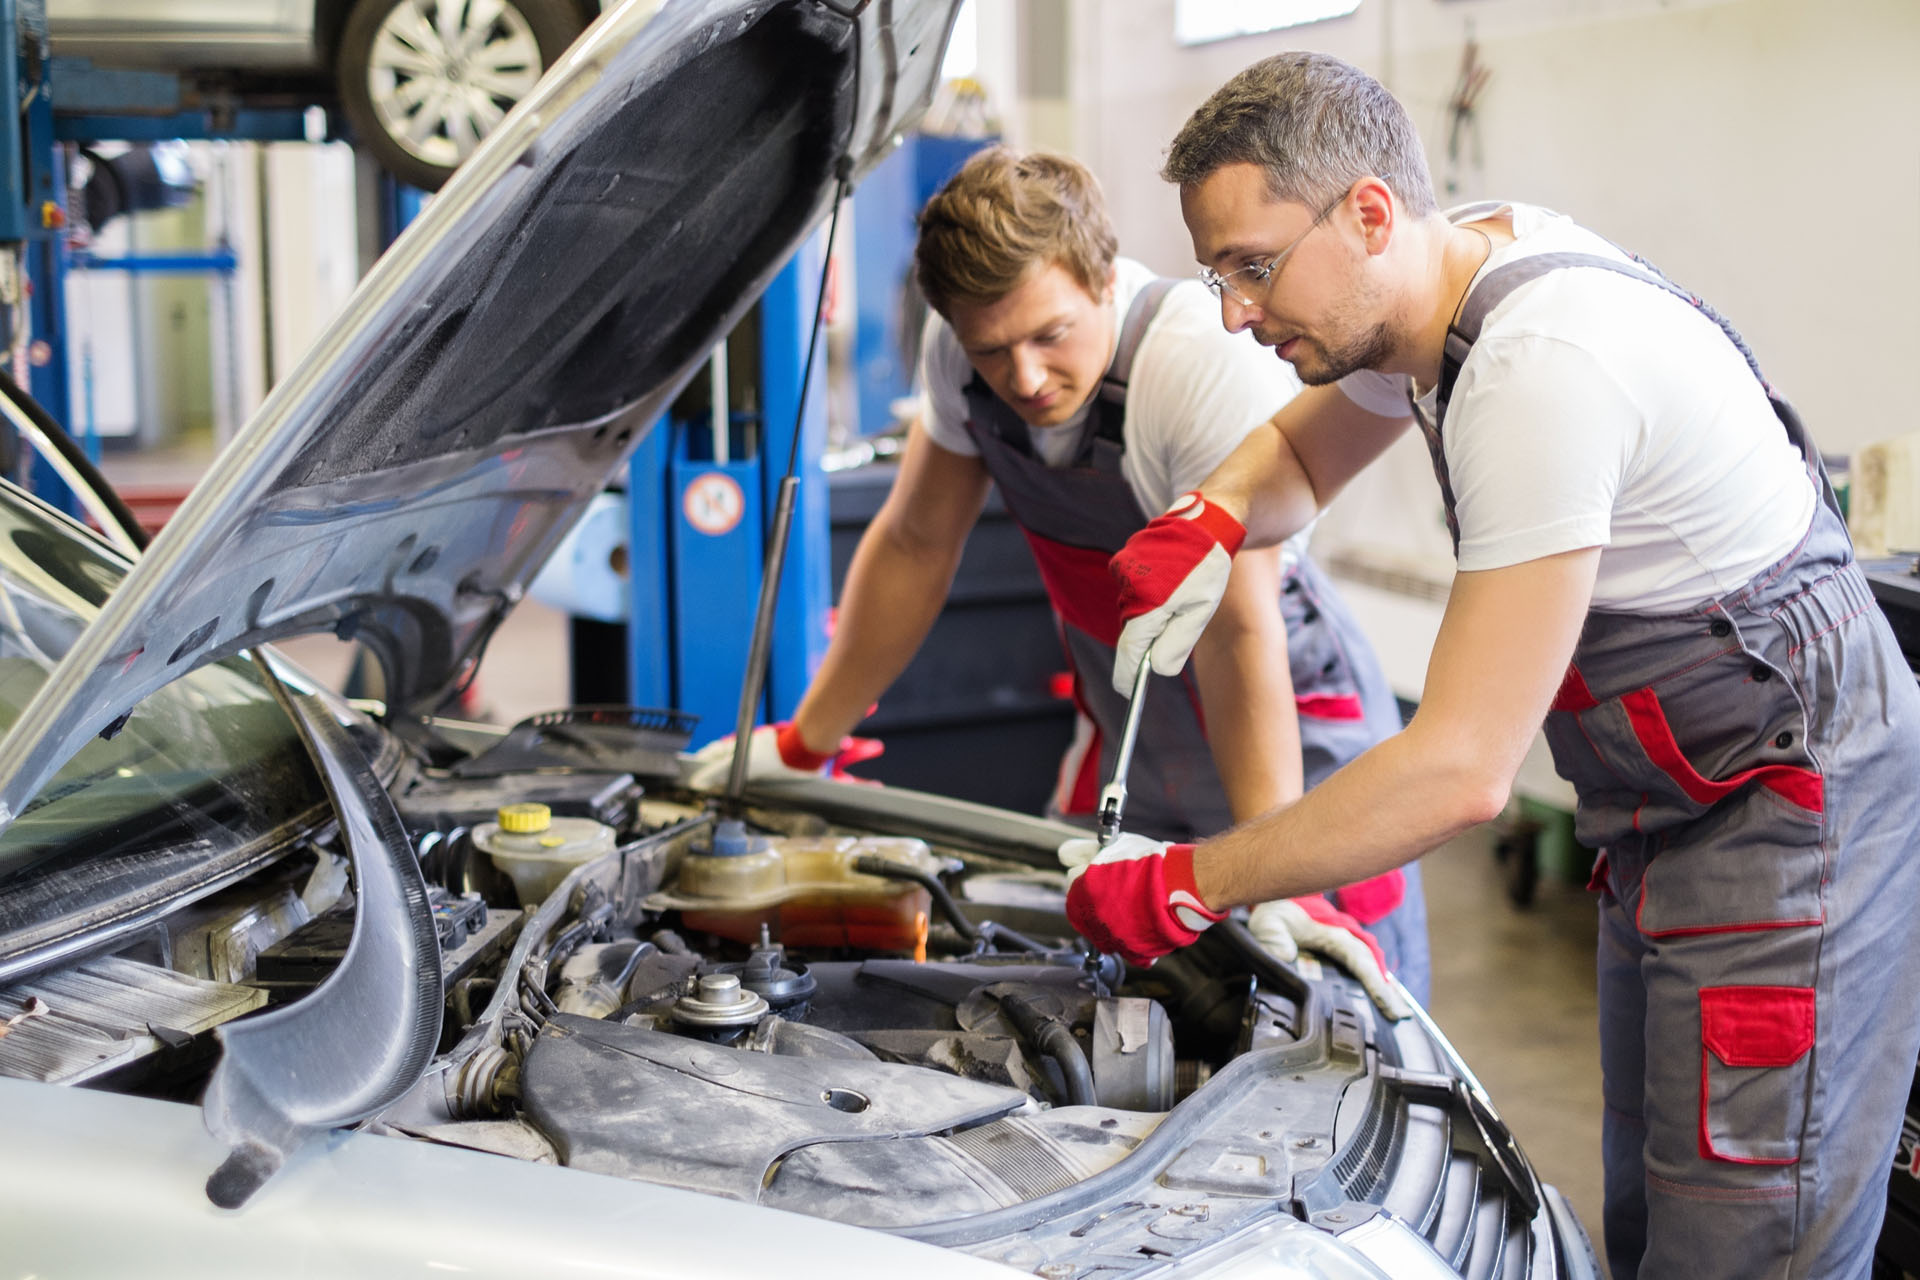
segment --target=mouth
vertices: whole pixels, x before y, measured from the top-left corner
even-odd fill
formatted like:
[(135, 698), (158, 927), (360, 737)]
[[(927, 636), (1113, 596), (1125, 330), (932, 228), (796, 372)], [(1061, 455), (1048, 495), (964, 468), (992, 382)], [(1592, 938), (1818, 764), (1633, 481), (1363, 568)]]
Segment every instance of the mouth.
[(1044, 411), (1052, 406), (1059, 400), (1061, 393), (1058, 389), (1040, 396), (1029, 398), (1023, 398), (1018, 401), (1019, 407), (1030, 412)]
[(1291, 361), (1302, 342), (1302, 337), (1296, 336), (1274, 345), (1275, 354), (1281, 359)]

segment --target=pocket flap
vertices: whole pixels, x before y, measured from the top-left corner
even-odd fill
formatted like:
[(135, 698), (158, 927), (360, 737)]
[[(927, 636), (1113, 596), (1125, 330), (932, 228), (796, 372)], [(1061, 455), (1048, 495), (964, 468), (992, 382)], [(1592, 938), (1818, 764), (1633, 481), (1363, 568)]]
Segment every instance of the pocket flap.
[(1778, 1067), (1792, 1064), (1812, 1048), (1815, 1035), (1815, 993), (1813, 988), (1766, 986), (1733, 986), (1700, 989), (1702, 1044), (1728, 1067)]

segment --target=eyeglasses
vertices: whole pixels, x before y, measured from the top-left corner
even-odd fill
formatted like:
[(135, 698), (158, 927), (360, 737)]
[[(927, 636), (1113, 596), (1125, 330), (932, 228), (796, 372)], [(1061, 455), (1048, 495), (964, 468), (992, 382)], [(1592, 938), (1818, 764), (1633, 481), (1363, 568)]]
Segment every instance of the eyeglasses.
[(1350, 192), (1350, 187), (1321, 210), (1304, 231), (1272, 258), (1263, 263), (1252, 264), (1222, 275), (1210, 267), (1201, 267), (1198, 272), (1199, 279), (1219, 298), (1231, 297), (1244, 306), (1258, 306), (1260, 301), (1253, 294), (1263, 297), (1271, 290), (1271, 280), (1287, 257), (1337, 208), (1343, 203)]

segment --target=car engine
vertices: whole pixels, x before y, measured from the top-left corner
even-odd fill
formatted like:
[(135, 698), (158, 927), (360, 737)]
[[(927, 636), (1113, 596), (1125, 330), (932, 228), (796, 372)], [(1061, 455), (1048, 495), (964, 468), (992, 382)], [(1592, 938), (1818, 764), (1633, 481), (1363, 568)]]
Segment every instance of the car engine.
[[(392, 754), (386, 785), (417, 866), (438, 941), (439, 1038), (417, 1083), (362, 1124), (377, 1132), (686, 1189), (906, 1235), (1047, 1275), (1130, 1277), (1284, 1223), (1313, 1226), (1390, 1259), (1411, 1241), (1452, 1275), (1555, 1275), (1564, 1202), (1537, 1181), (1469, 1074), (1424, 1016), (1395, 1024), (1377, 1016), (1357, 982), (1309, 957), (1281, 966), (1232, 920), (1149, 968), (1092, 952), (1068, 929), (1055, 846), (1067, 827), (916, 793), (816, 780), (752, 795), (736, 812), (681, 786), (674, 753), (594, 741), (605, 714), (578, 712), (499, 734), (434, 730)], [(337, 826), (312, 832), (263, 869), (123, 936), (117, 949), (40, 972), (0, 992), (0, 1073), (193, 1102), (205, 1095), (235, 1031), (324, 990), (358, 943), (367, 870), (349, 865)]]

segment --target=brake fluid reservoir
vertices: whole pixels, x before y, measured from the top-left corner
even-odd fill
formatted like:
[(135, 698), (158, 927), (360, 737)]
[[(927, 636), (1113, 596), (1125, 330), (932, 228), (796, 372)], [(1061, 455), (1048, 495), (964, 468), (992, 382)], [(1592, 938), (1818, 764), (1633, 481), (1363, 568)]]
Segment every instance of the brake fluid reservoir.
[(924, 945), (931, 899), (926, 889), (911, 881), (855, 871), (856, 858), (875, 857), (922, 874), (937, 874), (940, 865), (924, 842), (913, 839), (847, 836), (747, 838), (735, 823), (722, 823), (710, 848), (686, 854), (673, 887), (646, 900), (650, 910), (677, 909), (687, 927), (750, 944), (758, 940), (763, 924), (772, 938), (788, 946), (847, 947), (868, 950), (916, 952)]
[(547, 805), (529, 802), (503, 806), (497, 810), (495, 822), (476, 825), (471, 836), (474, 845), (489, 856), (495, 866), (512, 880), (522, 907), (532, 907), (546, 898), (576, 866), (614, 851), (616, 834), (611, 827), (587, 818), (553, 817)]

